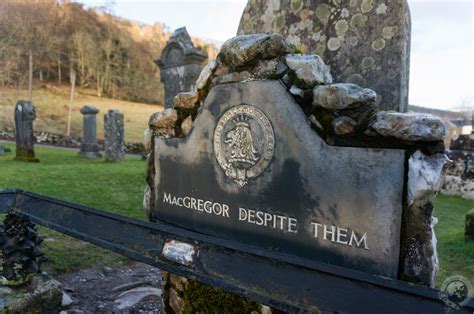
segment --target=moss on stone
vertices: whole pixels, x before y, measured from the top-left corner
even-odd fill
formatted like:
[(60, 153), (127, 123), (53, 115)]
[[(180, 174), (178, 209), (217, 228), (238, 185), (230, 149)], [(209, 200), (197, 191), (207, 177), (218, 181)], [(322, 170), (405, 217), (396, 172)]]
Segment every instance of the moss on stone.
[(183, 297), (185, 300), (185, 304), (184, 313), (250, 313), (254, 311), (260, 312), (260, 305), (245, 298), (228, 293), (208, 285), (203, 284), (193, 280), (189, 280), (189, 284), (187, 288), (183, 293)]

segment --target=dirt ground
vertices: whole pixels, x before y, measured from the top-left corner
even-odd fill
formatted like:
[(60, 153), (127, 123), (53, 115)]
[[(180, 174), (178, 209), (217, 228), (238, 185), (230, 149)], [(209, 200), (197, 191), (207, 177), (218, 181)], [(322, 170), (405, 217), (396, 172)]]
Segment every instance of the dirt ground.
[(145, 264), (135, 262), (122, 267), (113, 269), (108, 267), (83, 269), (75, 272), (56, 277), (62, 284), (64, 292), (72, 298), (72, 304), (64, 307), (63, 314), (84, 313), (159, 313), (161, 306), (161, 297), (157, 296), (157, 289), (161, 289), (161, 282), (162, 278), (159, 270)]

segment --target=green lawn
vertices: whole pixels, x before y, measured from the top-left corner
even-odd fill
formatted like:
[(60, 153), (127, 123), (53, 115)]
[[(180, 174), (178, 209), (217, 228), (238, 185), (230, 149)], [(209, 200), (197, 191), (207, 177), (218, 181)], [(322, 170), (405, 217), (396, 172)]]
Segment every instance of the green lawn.
[[(139, 157), (133, 157), (127, 156), (125, 161), (121, 163), (113, 163), (102, 160), (91, 160), (79, 157), (76, 151), (36, 147), (35, 152), (40, 161), (39, 163), (31, 163), (13, 160), (14, 154), (14, 145), (6, 144), (13, 151), (0, 157), (0, 189), (13, 189), (17, 188), (50, 196), (60, 199), (141, 219), (146, 219), (142, 209), (143, 193), (145, 185), (145, 169), (146, 163)], [(93, 265), (114, 266), (118, 263), (123, 263), (127, 259), (88, 243), (80, 241), (44, 228), (40, 228), (41, 234), (47, 239), (44, 243), (46, 255), (52, 260), (43, 267), (49, 272), (56, 273)]]
[[(75, 151), (36, 147), (36, 153), (41, 163), (30, 163), (14, 161), (14, 145), (7, 145), (13, 151), (0, 157), (0, 189), (18, 188), (101, 209), (141, 219), (146, 219), (142, 209), (143, 190), (145, 186), (145, 162), (137, 157), (128, 157), (123, 163), (110, 163), (99, 160), (94, 161), (77, 157)], [(458, 197), (438, 196), (435, 202), (435, 215), (440, 220), (436, 228), (441, 268), (438, 287), (447, 276), (456, 275), (463, 275), (474, 285), (474, 243), (464, 243), (464, 224), (466, 212), (474, 207), (474, 201), (465, 200)], [(63, 272), (92, 265), (102, 265), (113, 266), (128, 261), (123, 257), (109, 252), (92, 245), (43, 228), (40, 233), (48, 239), (44, 243), (46, 254), (51, 260), (44, 268), (51, 273)]]
[(440, 262), (440, 272), (437, 283), (438, 288), (442, 284), (443, 280), (447, 277), (455, 275), (460, 275), (465, 277), (474, 285), (474, 242), (464, 243), (464, 236), (465, 217), (467, 212), (474, 207), (474, 201), (463, 199), (459, 197), (439, 195), (435, 200), (434, 205), (435, 208), (434, 215), (438, 218), (439, 222), (435, 229), (438, 240), (438, 251)]

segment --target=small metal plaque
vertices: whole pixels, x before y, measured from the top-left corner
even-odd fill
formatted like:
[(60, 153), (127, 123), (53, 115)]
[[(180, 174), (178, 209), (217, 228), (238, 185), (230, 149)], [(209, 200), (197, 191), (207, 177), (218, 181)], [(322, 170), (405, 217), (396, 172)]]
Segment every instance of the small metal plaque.
[(174, 262), (178, 263), (182, 265), (189, 266), (193, 265), (195, 253), (196, 253), (196, 249), (193, 245), (175, 240), (166, 241), (162, 251), (162, 256), (167, 259)]

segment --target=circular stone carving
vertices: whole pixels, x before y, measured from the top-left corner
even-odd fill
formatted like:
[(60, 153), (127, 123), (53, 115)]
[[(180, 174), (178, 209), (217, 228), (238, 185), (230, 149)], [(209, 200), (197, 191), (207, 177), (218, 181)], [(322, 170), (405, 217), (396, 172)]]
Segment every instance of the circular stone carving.
[(240, 188), (246, 185), (249, 179), (257, 177), (265, 170), (273, 156), (275, 142), (273, 129), (269, 120), (262, 111), (253, 106), (242, 104), (228, 109), (219, 119), (214, 132), (214, 153), (219, 164), (227, 176), (235, 181)]

